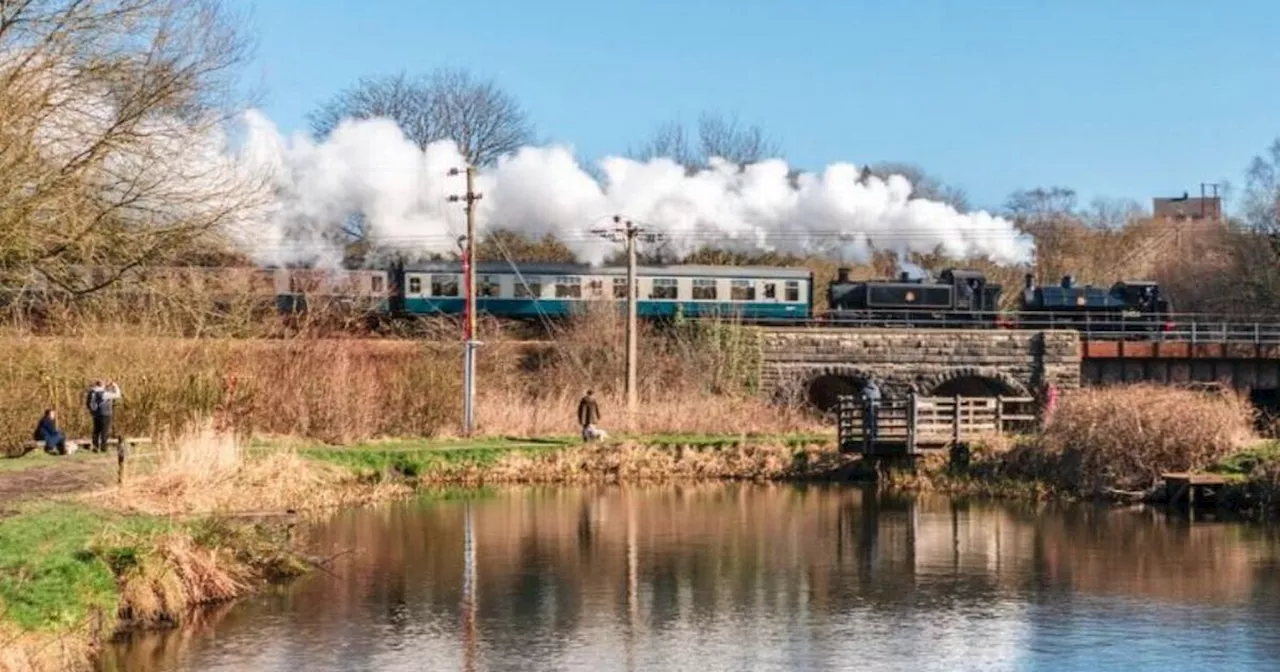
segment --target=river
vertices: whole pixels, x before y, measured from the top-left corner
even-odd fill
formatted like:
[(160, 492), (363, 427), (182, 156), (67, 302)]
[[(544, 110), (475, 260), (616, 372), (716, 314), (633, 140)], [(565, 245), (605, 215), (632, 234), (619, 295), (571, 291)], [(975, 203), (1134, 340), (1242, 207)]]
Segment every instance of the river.
[(716, 484), (635, 488), (531, 488), (489, 491), (347, 511), (305, 533), (319, 555), (335, 556), (329, 572), (316, 572), (286, 587), (202, 613), (194, 624), (173, 632), (135, 636), (108, 649), (102, 669), (139, 671), (558, 670), (1040, 670), (1097, 672), (1142, 669), (1280, 670), (1280, 537), (1266, 528), (1226, 522), (1193, 522), (1152, 511), (1085, 506), (1061, 507), (963, 502), (941, 497), (896, 497), (854, 487)]

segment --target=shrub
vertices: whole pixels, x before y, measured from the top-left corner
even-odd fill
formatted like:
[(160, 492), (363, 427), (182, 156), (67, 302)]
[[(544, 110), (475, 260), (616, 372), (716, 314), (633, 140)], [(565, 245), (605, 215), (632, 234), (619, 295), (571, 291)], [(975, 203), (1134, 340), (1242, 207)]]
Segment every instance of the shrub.
[(1079, 494), (1100, 494), (1108, 490), (1145, 490), (1158, 485), (1161, 473), (1202, 470), (1241, 447), (1252, 435), (1253, 410), (1249, 403), (1233, 392), (1206, 392), (1145, 384), (1075, 390), (1064, 394), (1037, 444), (1019, 451), (1019, 455), (1010, 457), (1011, 466), (1027, 475), (1037, 477)]

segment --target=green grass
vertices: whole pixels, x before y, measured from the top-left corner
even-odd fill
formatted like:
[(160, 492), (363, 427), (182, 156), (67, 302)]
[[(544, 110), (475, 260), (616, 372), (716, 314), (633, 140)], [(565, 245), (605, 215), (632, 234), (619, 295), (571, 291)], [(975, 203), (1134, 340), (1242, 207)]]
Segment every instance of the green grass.
[(21, 471), (35, 468), (65, 465), (69, 463), (96, 463), (106, 464), (114, 459), (114, 453), (106, 454), (96, 454), (87, 452), (79, 452), (70, 456), (50, 456), (41, 449), (37, 449), (22, 457), (0, 457), (0, 473)]
[[(117, 597), (116, 580), (109, 563), (136, 556), (143, 551), (143, 544), (167, 524), (156, 519), (137, 517), (124, 518), (67, 503), (43, 503), (27, 507), (0, 522), (0, 618), (27, 630), (56, 629), (74, 626), (84, 620), (92, 608), (102, 608), (109, 616), (114, 614)], [(112, 543), (101, 546), (94, 544), (109, 533)]]
[(1257, 467), (1268, 462), (1280, 461), (1280, 441), (1273, 441), (1261, 442), (1230, 455), (1209, 467), (1207, 471), (1228, 476), (1246, 477), (1252, 474)]
[[(445, 466), (467, 466), (484, 467), (492, 465), (505, 455), (515, 452), (534, 453), (559, 450), (582, 444), (576, 436), (551, 436), (538, 438), (510, 437), (487, 437), (475, 439), (430, 439), (392, 440), (359, 443), (349, 446), (320, 446), (295, 442), (257, 441), (251, 450), (264, 451), (290, 446), (298, 449), (301, 455), (341, 466), (365, 474), (380, 474), (392, 471), (411, 478), (423, 475)], [(791, 447), (830, 441), (832, 436), (822, 434), (786, 435), (726, 435), (663, 434), (636, 436), (611, 436), (606, 444), (627, 442), (657, 446), (694, 446), (707, 448), (730, 447), (745, 444), (781, 444)]]

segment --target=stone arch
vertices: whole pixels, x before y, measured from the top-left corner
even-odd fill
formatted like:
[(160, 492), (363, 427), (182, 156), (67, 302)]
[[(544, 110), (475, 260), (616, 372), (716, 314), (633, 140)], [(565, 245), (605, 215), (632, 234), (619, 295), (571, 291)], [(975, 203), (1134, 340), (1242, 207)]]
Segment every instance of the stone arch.
[(998, 370), (982, 368), (966, 368), (954, 370), (923, 380), (919, 390), (926, 396), (953, 396), (972, 397), (995, 396), (1030, 396), (1027, 388), (1022, 382)]
[(880, 381), (868, 371), (851, 366), (827, 366), (810, 370), (804, 381), (804, 399), (810, 406), (823, 413), (834, 413), (840, 394), (858, 394), (868, 381), (875, 380), (879, 386)]

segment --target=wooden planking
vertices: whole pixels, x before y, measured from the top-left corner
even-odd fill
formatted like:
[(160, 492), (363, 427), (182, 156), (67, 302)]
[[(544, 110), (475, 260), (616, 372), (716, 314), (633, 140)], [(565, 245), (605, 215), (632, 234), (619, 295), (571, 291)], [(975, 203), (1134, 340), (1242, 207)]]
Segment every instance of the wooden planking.
[[(903, 444), (907, 453), (914, 453), (921, 447), (937, 448), (1005, 432), (1019, 425), (1037, 422), (1038, 416), (1029, 410), (1035, 406), (1035, 400), (1028, 397), (920, 397), (911, 395), (907, 398), (884, 401), (879, 410), (877, 444)], [(838, 432), (840, 449), (845, 452), (862, 452), (864, 440), (862, 429), (862, 407), (859, 399), (853, 395), (841, 395), (838, 410)]]

